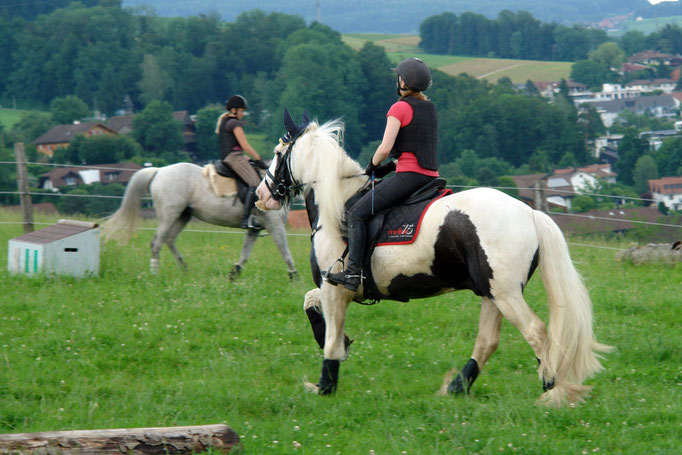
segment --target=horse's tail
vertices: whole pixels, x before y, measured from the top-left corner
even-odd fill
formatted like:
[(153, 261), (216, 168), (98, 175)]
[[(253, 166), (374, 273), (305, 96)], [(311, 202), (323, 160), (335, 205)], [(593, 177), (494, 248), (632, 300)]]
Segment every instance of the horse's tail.
[(159, 168), (151, 167), (137, 171), (133, 176), (127, 185), (121, 205), (117, 211), (102, 225), (102, 236), (107, 240), (111, 239), (115, 240), (120, 244), (127, 244), (133, 234), (140, 215), (140, 203), (141, 199), (148, 191), (150, 182), (156, 174)]
[(539, 370), (541, 377), (550, 383), (554, 378), (554, 386), (543, 394), (542, 399), (550, 404), (560, 404), (565, 398), (570, 402), (581, 401), (582, 397), (591, 388), (581, 384), (584, 380), (602, 369), (597, 352), (609, 352), (613, 347), (596, 342), (593, 332), (592, 304), (587, 290), (571, 259), (566, 241), (560, 229), (548, 215), (534, 210), (534, 219), (539, 238), (540, 269), (549, 304), (549, 339)]

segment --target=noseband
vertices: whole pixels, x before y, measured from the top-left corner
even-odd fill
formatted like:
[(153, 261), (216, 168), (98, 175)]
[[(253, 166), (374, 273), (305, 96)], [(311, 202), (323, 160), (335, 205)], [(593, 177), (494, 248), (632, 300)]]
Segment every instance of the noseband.
[(281, 203), (287, 200), (292, 194), (296, 195), (301, 189), (303, 185), (296, 182), (291, 171), (291, 151), (296, 141), (295, 139), (288, 143), (288, 147), (284, 153), (278, 151), (276, 154), (278, 160), (274, 175), (269, 170), (266, 170), (266, 176), (270, 178), (273, 183), (266, 182), (266, 186), (270, 192), (271, 196), (277, 201)]

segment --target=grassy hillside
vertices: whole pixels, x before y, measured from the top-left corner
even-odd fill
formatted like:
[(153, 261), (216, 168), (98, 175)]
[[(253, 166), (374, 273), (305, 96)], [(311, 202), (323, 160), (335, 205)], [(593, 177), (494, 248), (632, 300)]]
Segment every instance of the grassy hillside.
[[(4, 289), (0, 314), (0, 433), (226, 423), (240, 434), (244, 453), (439, 454), (468, 453), (578, 454), (585, 453), (672, 454), (678, 452), (682, 417), (679, 328), (682, 322), (679, 294), (682, 268), (659, 265), (636, 266), (614, 262), (614, 251), (590, 247), (588, 240), (571, 247), (572, 256), (588, 285), (594, 303), (596, 339), (618, 347), (602, 361), (606, 369), (587, 382), (595, 388), (584, 405), (553, 410), (534, 404), (542, 390), (534, 354), (517, 329), (504, 320), (500, 345), (466, 398), (436, 395), (446, 371), (467, 361), (476, 337), (480, 300), (468, 291), (407, 303), (385, 301), (373, 307), (350, 305), (346, 330), (354, 340), (349, 359), (341, 365), (339, 392), (331, 398), (306, 394), (302, 382), (318, 380), (322, 358), (302, 310), (303, 296), (313, 286), (308, 265), (309, 236), (289, 236), (290, 247), (302, 277), (291, 284), (271, 238), (260, 238), (239, 282), (230, 283), (226, 274), (238, 257), (243, 235), (191, 232), (181, 234), (177, 245), (190, 266), (186, 273), (179, 272), (166, 248), (162, 253), (160, 276), (148, 275), (150, 230), (140, 230), (129, 246), (102, 244), (100, 277), (81, 279), (9, 276), (0, 266), (0, 289)], [(547, 309), (539, 275), (525, 289), (525, 298), (542, 319), (547, 319)], [(0, 257), (6, 258), (8, 240), (22, 233), (19, 225), (0, 225)], [(2, 211), (4, 221), (18, 221), (20, 215)], [(190, 230), (209, 227), (192, 222)], [(607, 243), (621, 249), (625, 243)]]
[(515, 83), (523, 83), (530, 79), (534, 81), (556, 81), (569, 78), (572, 62), (554, 62), (502, 59), (465, 57), (429, 54), (420, 51), (418, 46), (420, 38), (414, 35), (358, 34), (343, 35), (344, 42), (354, 48), (359, 49), (366, 41), (370, 41), (385, 48), (389, 59), (395, 63), (409, 57), (418, 57), (424, 60), (430, 67), (438, 69), (448, 74), (454, 75), (465, 73), (477, 78), (495, 82), (500, 78), (507, 76)]

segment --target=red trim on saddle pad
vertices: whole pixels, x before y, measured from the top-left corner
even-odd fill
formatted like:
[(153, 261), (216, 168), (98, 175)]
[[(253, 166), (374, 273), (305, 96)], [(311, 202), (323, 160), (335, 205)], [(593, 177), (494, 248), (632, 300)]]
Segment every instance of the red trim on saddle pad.
[[(391, 222), (387, 217), (382, 228), (381, 238), (389, 237), (389, 240), (383, 240), (377, 243), (376, 246), (399, 245), (404, 245), (413, 243), (417, 237), (419, 232), (424, 215), (429, 208), (434, 202), (447, 195), (453, 194), (453, 191), (449, 189), (443, 189), (438, 196), (428, 202), (421, 212), (417, 225), (413, 232), (413, 233), (406, 232), (413, 223), (403, 223), (397, 230), (387, 225)], [(400, 240), (391, 241), (389, 231), (394, 231), (396, 232), (395, 236), (400, 238)], [(406, 239), (410, 234), (412, 236)]]

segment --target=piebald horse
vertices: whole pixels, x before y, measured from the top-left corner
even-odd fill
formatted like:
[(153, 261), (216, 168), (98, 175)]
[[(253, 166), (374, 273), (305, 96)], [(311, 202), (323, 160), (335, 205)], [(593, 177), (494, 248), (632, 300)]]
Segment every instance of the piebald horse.
[[(379, 246), (375, 249), (371, 261), (372, 273), (378, 289), (390, 298), (423, 298), (457, 290), (469, 289), (481, 298), (479, 329), (470, 360), (448, 387), (449, 392), (459, 394), (466, 393), (499, 344), (502, 316), (518, 328), (535, 353), (544, 390), (541, 401), (555, 405), (582, 401), (590, 387), (583, 385), (583, 381), (602, 369), (598, 353), (610, 351), (611, 347), (597, 342), (593, 333), (592, 306), (587, 290), (573, 264), (563, 234), (550, 217), (499, 191), (488, 188), (478, 188), (442, 197), (433, 203), (423, 217), (420, 233), (412, 244)], [(284, 120), (290, 135), (275, 148), (276, 155), (257, 191), (259, 198), (257, 206), (263, 210), (276, 210), (289, 203), (289, 196), (299, 190), (306, 196), (312, 189), (319, 212), (318, 226), (313, 235), (311, 261), (313, 271), (344, 267), (339, 260), (346, 247), (341, 234), (345, 202), (366, 184), (368, 179), (360, 165), (349, 157), (342, 147), (344, 125), (339, 119), (321, 125), (305, 120), (296, 132), (286, 120), (288, 111)], [(348, 307), (353, 300), (363, 300), (363, 285), (354, 293), (323, 281), (319, 290), (310, 291), (305, 299), (319, 299), (326, 328), (324, 339), (324, 357), (320, 382), (312, 386), (321, 395), (336, 391), (340, 361), (347, 357), (347, 347), (344, 342), (344, 324)], [(522, 291), (539, 264), (549, 303), (549, 334), (544, 323), (525, 302)]]
[[(133, 234), (140, 212), (140, 200), (147, 192), (151, 193), (158, 222), (157, 230), (151, 242), (151, 250), (152, 256), (150, 266), (152, 275), (158, 272), (160, 249), (166, 244), (181, 267), (185, 268), (186, 264), (174, 241), (193, 216), (205, 222), (220, 226), (239, 227), (243, 216), (244, 206), (236, 195), (225, 197), (217, 197), (207, 178), (202, 173), (202, 167), (189, 163), (177, 163), (159, 168), (153, 167), (142, 169), (136, 172), (128, 184), (120, 207), (102, 226), (103, 236), (107, 239), (112, 238), (123, 244), (127, 243)], [(258, 218), (273, 239), (287, 267), (290, 278), (295, 277), (297, 272), (287, 242), (285, 226), (285, 211), (268, 213), (260, 213)], [(233, 280), (242, 270), (259, 235), (258, 231), (247, 230), (239, 260), (234, 266), (229, 277)]]

